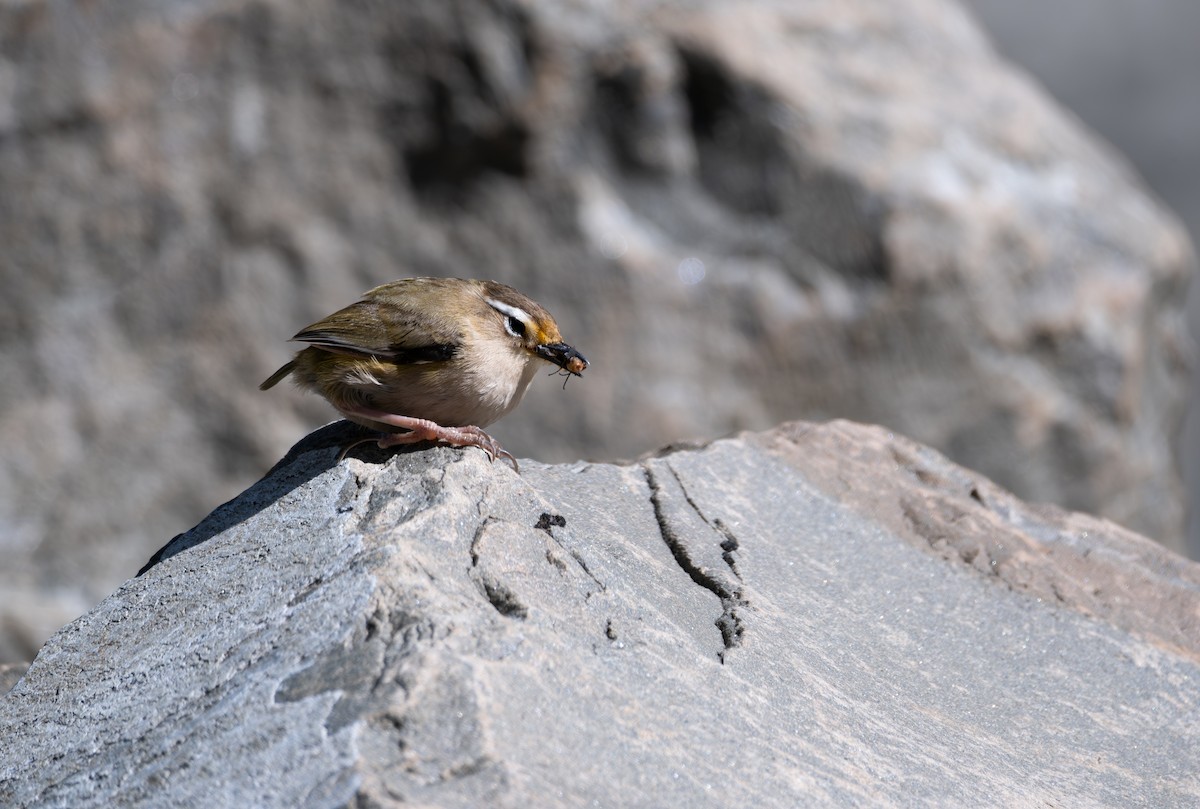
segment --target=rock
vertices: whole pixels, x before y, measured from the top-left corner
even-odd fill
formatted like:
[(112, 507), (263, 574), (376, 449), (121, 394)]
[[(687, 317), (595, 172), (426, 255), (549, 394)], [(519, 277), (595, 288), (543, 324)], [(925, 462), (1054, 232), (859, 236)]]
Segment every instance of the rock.
[(54, 637), (0, 705), (0, 804), (55, 806), (548, 806), (608, 805), (792, 807), (798, 805), (1185, 805), (1200, 802), (1199, 743), (1189, 719), (1200, 705), (1200, 567), (1104, 520), (1029, 505), (929, 449), (876, 428), (841, 423), (799, 424), (659, 455), (631, 465), (524, 463), (522, 476), (474, 451), (439, 448), (387, 456), (371, 450), (336, 464), (343, 425), (310, 436), (263, 480), (164, 548), (154, 565)]
[(0, 664), (0, 695), (7, 693), (19, 680), (29, 668), (29, 663), (8, 663), (6, 664)]
[(0, 389), (1, 624), (24, 627), (0, 644), (12, 660), (28, 658), (43, 637), (14, 588), (36, 587), (40, 614), (75, 613), (113, 589), (160, 543), (248, 485), (298, 436), (331, 415), (320, 399), (255, 386), (288, 356), (287, 336), (381, 281), (414, 274), (491, 276), (527, 291), (556, 313), (566, 336), (594, 362), (586, 378), (560, 392), (544, 379), (496, 436), (518, 455), (544, 460), (629, 458), (671, 441), (704, 439), (791, 419), (845, 417), (880, 423), (930, 443), (1028, 498), (1100, 513), (1166, 542), (1179, 541), (1183, 501), (1170, 452), (1184, 395), (1187, 349), (1178, 317), (1192, 254), (1182, 230), (1125, 166), (995, 55), (970, 19), (949, 0), (712, 4), (673, 2), (599, 4), (565, 13), (556, 2), (380, 3), (350, 14), (340, 2), (197, 1), (177, 13), (99, 1), (68, 23), (45, 2), (7, 4), (0, 13), (0, 139), (0, 285), (0, 375), (17, 383)]

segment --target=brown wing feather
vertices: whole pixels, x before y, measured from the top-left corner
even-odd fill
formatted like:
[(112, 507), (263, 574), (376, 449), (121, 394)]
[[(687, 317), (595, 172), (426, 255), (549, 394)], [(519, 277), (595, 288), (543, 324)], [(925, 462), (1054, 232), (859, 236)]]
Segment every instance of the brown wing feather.
[(335, 353), (385, 358), (400, 364), (448, 360), (461, 343), (461, 335), (447, 325), (413, 311), (416, 302), (403, 295), (394, 295), (392, 300), (380, 300), (370, 297), (342, 309), (300, 331), (291, 339), (313, 345)]

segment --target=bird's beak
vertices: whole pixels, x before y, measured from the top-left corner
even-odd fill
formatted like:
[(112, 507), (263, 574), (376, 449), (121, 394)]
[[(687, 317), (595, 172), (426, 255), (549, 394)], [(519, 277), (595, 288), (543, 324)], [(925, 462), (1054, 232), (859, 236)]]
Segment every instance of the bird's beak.
[(537, 345), (535, 353), (541, 358), (576, 376), (581, 376), (581, 372), (588, 367), (589, 363), (579, 352), (569, 345), (561, 342)]

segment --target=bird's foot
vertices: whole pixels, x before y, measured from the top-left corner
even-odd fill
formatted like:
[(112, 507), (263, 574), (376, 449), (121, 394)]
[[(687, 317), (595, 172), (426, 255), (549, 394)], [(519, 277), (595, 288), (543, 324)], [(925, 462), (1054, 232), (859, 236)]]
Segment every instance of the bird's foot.
[(363, 439), (344, 450), (340, 460), (350, 448), (366, 441), (375, 440), (381, 449), (424, 441), (439, 441), (455, 446), (474, 446), (484, 450), (493, 463), (498, 457), (508, 460), (519, 474), (519, 466), (514, 456), (506, 450), (493, 438), (477, 426), (444, 427), (430, 420), (396, 415), (367, 409), (344, 410), (345, 415), (352, 415), (405, 429), (404, 433), (385, 433), (377, 439)]
[(495, 439), (478, 427), (473, 426), (453, 427), (444, 427), (428, 420), (417, 420), (424, 423), (419, 426), (411, 428), (409, 433), (387, 433), (378, 439), (378, 446), (383, 449), (428, 440), (441, 442), (460, 447), (473, 446), (483, 449), (493, 463), (498, 457), (510, 461), (519, 474), (519, 467), (514, 456), (502, 447)]

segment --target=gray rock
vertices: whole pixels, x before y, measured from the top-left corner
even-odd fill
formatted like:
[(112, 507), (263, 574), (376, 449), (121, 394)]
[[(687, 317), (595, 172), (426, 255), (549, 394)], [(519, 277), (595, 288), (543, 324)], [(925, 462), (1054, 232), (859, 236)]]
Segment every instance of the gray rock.
[(0, 664), (0, 695), (7, 693), (19, 680), (29, 668), (29, 663), (8, 663), (6, 664)]
[(47, 806), (560, 806), (1037, 805), (1200, 806), (1199, 742), (1191, 722), (1200, 704), (1200, 567), (1104, 520), (1027, 504), (928, 449), (875, 428), (844, 423), (800, 424), (659, 455), (631, 465), (525, 463), (522, 476), (476, 452), (439, 448), (385, 456), (372, 449), (334, 463), (345, 427), (329, 427), (298, 446), (269, 476), (163, 549), (154, 565), (52, 639), (17, 686), (0, 701), (0, 804)]
[(348, 14), (342, 3), (194, 2), (169, 7), (101, 1), (69, 20), (45, 3), (4, 4), (0, 16), (0, 154), (0, 378), (15, 381), (0, 387), (0, 626), (19, 626), (0, 643), (0, 654), (25, 660), (36, 651), (51, 615), (72, 615), (106, 595), (162, 542), (247, 486), (299, 436), (331, 415), (318, 398), (255, 386), (288, 356), (287, 336), (381, 281), (412, 274), (491, 276), (514, 284), (544, 302), (594, 367), (563, 392), (544, 379), (495, 434), (515, 454), (544, 460), (629, 458), (671, 441), (703, 439), (791, 419), (844, 417), (884, 424), (932, 444), (1028, 498), (1100, 513), (1169, 543), (1179, 540), (1183, 504), (1170, 450), (1184, 395), (1187, 348), (1177, 318), (1192, 254), (1181, 229), (1122, 163), (997, 57), (968, 17), (952, 1), (880, 0), (809, 4), (642, 2), (563, 8), (556, 2), (377, 3)]

